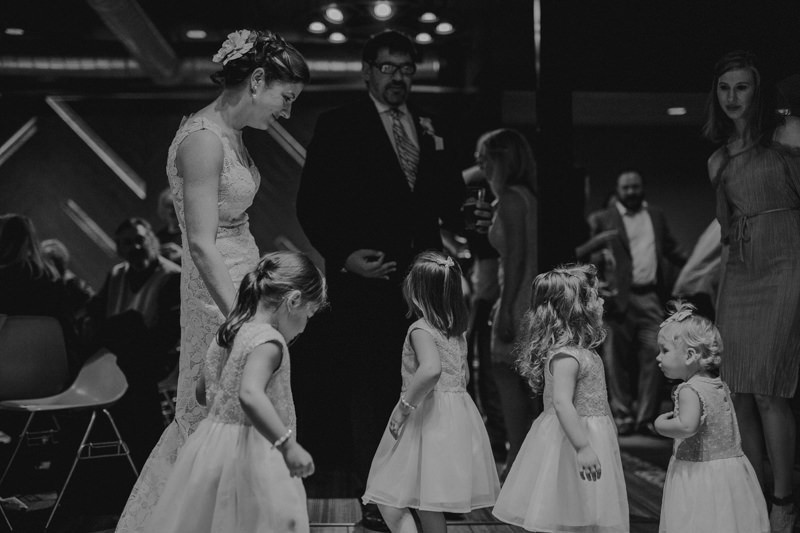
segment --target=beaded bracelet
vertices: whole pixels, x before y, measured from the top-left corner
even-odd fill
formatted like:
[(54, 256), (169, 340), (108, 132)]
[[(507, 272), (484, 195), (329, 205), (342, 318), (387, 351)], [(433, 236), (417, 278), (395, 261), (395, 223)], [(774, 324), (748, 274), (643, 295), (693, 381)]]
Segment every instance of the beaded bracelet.
[(286, 443), (293, 433), (293, 429), (289, 429), (284, 435), (277, 440), (273, 442), (272, 446), (272, 450), (280, 447)]
[(411, 404), (410, 403), (406, 401), (405, 397), (401, 395), (400, 399), (400, 403), (402, 407), (406, 408), (407, 410), (412, 411), (416, 409), (416, 406)]

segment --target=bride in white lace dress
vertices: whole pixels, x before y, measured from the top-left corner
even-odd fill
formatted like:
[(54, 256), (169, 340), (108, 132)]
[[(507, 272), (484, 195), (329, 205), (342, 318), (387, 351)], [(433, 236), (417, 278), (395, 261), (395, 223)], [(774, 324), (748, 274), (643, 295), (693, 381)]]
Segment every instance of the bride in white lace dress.
[(167, 173), (182, 234), (183, 250), (181, 284), (181, 348), (175, 420), (163, 433), (136, 482), (117, 526), (117, 533), (139, 532), (158, 500), (180, 448), (206, 414), (205, 409), (196, 402), (194, 387), (211, 340), (233, 306), (236, 291), (243, 277), (257, 265), (259, 253), (249, 228), (246, 210), (251, 204), (260, 184), (260, 176), (242, 141), (242, 129), (246, 126), (266, 130), (277, 118), (289, 118), (292, 104), (309, 80), (308, 68), (301, 54), (277, 34), (267, 31), (240, 30), (230, 34), (213, 60), (223, 66), (211, 79), (224, 89), (213, 102), (182, 122), (168, 151)]

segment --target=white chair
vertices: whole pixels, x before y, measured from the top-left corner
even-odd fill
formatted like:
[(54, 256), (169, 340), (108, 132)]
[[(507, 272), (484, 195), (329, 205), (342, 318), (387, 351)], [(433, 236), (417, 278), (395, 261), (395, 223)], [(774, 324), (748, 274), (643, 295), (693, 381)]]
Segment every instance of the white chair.
[[(130, 456), (128, 447), (122, 438), (111, 415), (107, 409), (122, 397), (127, 389), (127, 382), (124, 375), (117, 365), (115, 355), (106, 352), (97, 354), (86, 362), (74, 382), (67, 390), (53, 396), (33, 399), (9, 400), (0, 402), (0, 410), (4, 410), (28, 413), (28, 417), (9, 462), (0, 478), (0, 486), (6, 477), (23, 442), (27, 443), (33, 433), (30, 429), (34, 416), (40, 413), (56, 414), (60, 412), (84, 410), (91, 410), (91, 416), (87, 425), (68, 474), (46, 523), (45, 530), (49, 527), (79, 461), (89, 459), (108, 457), (126, 457), (134, 474), (138, 478), (138, 472)], [(104, 414), (116, 436), (116, 440), (102, 442), (89, 439), (99, 411)]]

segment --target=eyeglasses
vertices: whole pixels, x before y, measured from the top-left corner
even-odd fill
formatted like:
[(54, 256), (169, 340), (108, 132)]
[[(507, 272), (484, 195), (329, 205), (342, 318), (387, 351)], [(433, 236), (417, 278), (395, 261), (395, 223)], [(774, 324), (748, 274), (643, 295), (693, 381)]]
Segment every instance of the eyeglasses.
[(370, 64), (379, 70), (382, 74), (389, 75), (394, 75), (399, 70), (402, 75), (407, 76), (411, 76), (415, 74), (417, 69), (416, 65), (413, 63), (404, 63), (399, 65), (394, 63), (387, 62), (381, 63), (370, 62)]

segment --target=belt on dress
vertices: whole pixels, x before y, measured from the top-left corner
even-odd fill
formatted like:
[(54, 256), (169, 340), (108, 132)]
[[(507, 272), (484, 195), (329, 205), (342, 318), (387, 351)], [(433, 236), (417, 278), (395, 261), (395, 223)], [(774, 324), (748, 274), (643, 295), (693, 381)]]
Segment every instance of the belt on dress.
[(749, 220), (752, 218), (763, 215), (787, 211), (800, 210), (800, 208), (790, 207), (786, 207), (782, 208), (777, 208), (763, 211), (752, 214), (748, 214), (742, 215), (735, 221), (733, 229), (733, 238), (739, 242), (740, 261), (744, 262), (744, 256), (743, 247), (745, 242), (749, 242), (750, 238), (749, 231)]

